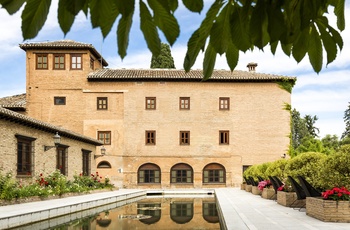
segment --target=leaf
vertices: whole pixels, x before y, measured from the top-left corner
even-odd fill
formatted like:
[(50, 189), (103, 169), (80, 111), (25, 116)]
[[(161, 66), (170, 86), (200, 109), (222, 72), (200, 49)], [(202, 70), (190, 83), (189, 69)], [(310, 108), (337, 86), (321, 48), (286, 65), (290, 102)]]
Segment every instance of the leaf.
[(36, 37), (38, 33), (42, 28), (46, 20), (48, 15), (51, 2), (51, 0), (28, 0), (23, 11), (21, 16), (22, 20), (22, 35), (24, 39), (24, 40), (29, 39)]
[(64, 33), (65, 35), (69, 32), (72, 25), (75, 19), (75, 16), (71, 11), (67, 10), (66, 3), (68, 1), (60, 0), (58, 6), (58, 21), (61, 29)]
[(216, 56), (217, 54), (215, 50), (211, 44), (212, 43), (209, 43), (207, 48), (206, 49), (203, 62), (203, 79), (204, 81), (209, 79), (211, 76), (212, 75), (216, 60)]
[(169, 9), (173, 12), (175, 12), (178, 7), (178, 0), (167, 0), (167, 5), (168, 3)]
[(327, 31), (324, 23), (325, 21), (328, 25), (328, 21), (326, 17), (323, 17), (323, 21), (317, 21), (316, 24), (320, 32), (321, 36), (320, 35), (324, 47), (327, 53), (327, 65), (335, 60), (336, 56), (337, 56), (337, 49), (335, 41), (332, 37)]
[(274, 41), (276, 42), (270, 42), (270, 49), (272, 54), (275, 55), (276, 50), (278, 45), (278, 41)]
[(333, 38), (341, 51), (343, 47), (343, 41), (341, 36), (338, 31), (336, 31), (333, 27), (329, 26), (328, 27), (328, 28), (331, 33)]
[(158, 56), (160, 52), (161, 48), (161, 44), (156, 26), (150, 13), (146, 5), (143, 1), (140, 1), (139, 6), (140, 4), (140, 27), (142, 31), (148, 47), (150, 51), (151, 51), (153, 56)]
[(249, 29), (249, 20), (244, 10), (242, 9), (236, 4), (233, 9), (231, 16), (230, 25), (231, 23), (231, 39), (234, 45), (240, 50), (244, 52), (248, 50), (252, 45), (249, 35), (248, 31)]
[(281, 43), (281, 47), (284, 53), (288, 56), (290, 56), (292, 47), (292, 46), (291, 42), (290, 44), (285, 44)]
[(90, 8), (91, 20), (93, 28), (100, 27), (101, 29), (102, 34), (104, 38), (108, 35), (115, 21), (119, 14), (119, 11), (117, 6), (114, 1), (115, 0), (106, 0), (102, 1), (96, 0), (91, 0), (90, 3)]
[(118, 7), (122, 15), (121, 19), (119, 21), (117, 32), (118, 53), (122, 59), (127, 55), (126, 51), (128, 47), (129, 38), (130, 30), (132, 23), (132, 19), (134, 11), (135, 4), (135, 0), (129, 0), (128, 4), (124, 3), (126, 2), (122, 3), (119, 2)]
[(292, 50), (292, 54), (294, 58), (298, 63), (303, 59), (306, 54), (308, 50), (309, 44), (309, 28), (305, 28), (299, 35), (295, 42), (293, 44)]
[(11, 15), (17, 12), (22, 6), (26, 1), (27, 0), (0, 0), (0, 5), (4, 8), (5, 8), (7, 12)]
[(231, 41), (230, 30), (230, 22), (231, 8), (232, 4), (227, 4), (222, 10), (214, 23), (210, 33), (211, 40), (211, 44), (218, 54), (222, 55), (225, 51), (226, 52), (228, 45)]
[(310, 62), (315, 72), (318, 73), (321, 71), (322, 67), (323, 56), (322, 53), (322, 45), (321, 40), (315, 26), (313, 25), (312, 24), (310, 35), (310, 40), (308, 53)]
[(58, 0), (60, 1), (64, 1), (64, 5), (66, 6), (66, 10), (70, 11), (72, 14), (76, 16), (81, 10), (87, 15), (87, 9), (89, 1), (90, 0), (81, 0), (77, 1), (67, 0)]
[(148, 0), (148, 5), (152, 8), (154, 15), (154, 20), (155, 24), (159, 27), (160, 30), (162, 30), (166, 38), (170, 45), (173, 45), (180, 33), (180, 29), (177, 21), (173, 14), (162, 5), (159, 1), (164, 1), (162, 0)]
[(204, 5), (203, 0), (182, 0), (183, 3), (186, 8), (191, 11), (194, 12), (200, 13), (202, 10)]
[(231, 71), (233, 71), (237, 65), (238, 64), (239, 56), (239, 51), (234, 45), (231, 41), (228, 45), (228, 47), (226, 53), (226, 59), (227, 63), (229, 66)]
[(270, 39), (267, 29), (268, 25), (268, 20), (267, 16), (266, 9), (265, 1), (258, 1), (252, 12), (251, 19), (249, 25), (249, 33), (252, 41), (254, 45), (261, 49), (267, 45)]
[(286, 26), (284, 22), (284, 16), (282, 12), (281, 6), (278, 4), (278, 5), (271, 1), (272, 5), (271, 6), (267, 8), (268, 25), (267, 29), (270, 37), (270, 43), (280, 40), (281, 36), (285, 33), (286, 33)]
[(345, 28), (345, 19), (344, 15), (345, 7), (345, 0), (338, 0), (336, 5), (334, 9), (334, 13), (337, 17), (337, 26), (340, 31), (343, 31)]
[(211, 29), (215, 18), (222, 5), (222, 1), (218, 0), (216, 0), (212, 5), (208, 11), (205, 17), (200, 26), (191, 36), (189, 40), (187, 45), (188, 47), (185, 58), (184, 63), (184, 68), (186, 72), (188, 72), (195, 62), (199, 52), (205, 45), (206, 40), (209, 35)]

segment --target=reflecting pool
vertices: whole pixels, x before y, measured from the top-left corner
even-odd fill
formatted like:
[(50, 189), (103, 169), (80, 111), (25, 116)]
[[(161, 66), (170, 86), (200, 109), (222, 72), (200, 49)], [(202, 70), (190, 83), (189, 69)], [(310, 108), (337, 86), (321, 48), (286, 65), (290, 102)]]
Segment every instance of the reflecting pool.
[(82, 212), (76, 214), (77, 219), (72, 220), (72, 214), (70, 214), (70, 221), (64, 223), (65, 217), (61, 217), (35, 224), (24, 226), (18, 229), (58, 229), (62, 230), (69, 229), (81, 229), (85, 230), (96, 229), (121, 229), (125, 230), (134, 229), (150, 229), (154, 230), (163, 229), (199, 229), (203, 230), (208, 229), (220, 229), (219, 219), (216, 207), (215, 199), (212, 195), (207, 197), (171, 197), (149, 197), (139, 200), (135, 200), (131, 203), (113, 204)]

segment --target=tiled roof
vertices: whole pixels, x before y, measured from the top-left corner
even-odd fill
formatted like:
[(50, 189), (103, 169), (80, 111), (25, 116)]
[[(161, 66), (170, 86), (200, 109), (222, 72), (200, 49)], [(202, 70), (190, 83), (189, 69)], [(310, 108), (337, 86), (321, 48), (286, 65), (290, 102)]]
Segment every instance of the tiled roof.
[[(101, 69), (91, 73), (87, 76), (89, 81), (160, 81), (194, 81), (198, 82), (203, 80), (203, 70), (192, 70), (187, 73), (183, 70), (169, 69), (107, 69)], [(291, 81), (295, 81), (297, 79), (294, 77), (290, 77), (278, 75), (266, 74), (259, 73), (255, 72), (241, 71), (215, 70), (212, 75), (208, 82), (244, 82), (248, 81), (257, 82), (287, 80)]]
[(82, 135), (66, 129), (35, 119), (4, 108), (0, 108), (0, 119), (3, 119), (8, 121), (9, 122), (17, 123), (21, 125), (36, 129), (45, 131), (51, 133), (55, 134), (54, 133), (58, 132), (60, 136), (61, 136), (87, 143), (99, 146), (103, 144), (103, 143), (95, 139)]
[(26, 93), (22, 94), (11, 96), (0, 98), (0, 107), (12, 109), (17, 110), (25, 110), (26, 108)]
[(36, 49), (89, 49), (99, 60), (102, 59), (102, 62), (103, 66), (108, 66), (108, 63), (103, 58), (100, 53), (96, 50), (92, 44), (85, 43), (73, 41), (74, 40), (61, 40), (57, 41), (38, 42), (24, 43), (23, 43), (19, 45), (21, 49), (25, 50)]

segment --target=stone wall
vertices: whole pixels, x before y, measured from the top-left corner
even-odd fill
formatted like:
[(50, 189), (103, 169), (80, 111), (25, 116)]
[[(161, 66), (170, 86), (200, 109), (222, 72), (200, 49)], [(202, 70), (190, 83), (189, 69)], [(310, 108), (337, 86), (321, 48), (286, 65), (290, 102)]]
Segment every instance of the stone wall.
[(322, 221), (329, 222), (346, 222), (350, 223), (350, 201), (340, 201), (324, 200), (321, 198), (307, 197), (306, 200), (306, 214)]

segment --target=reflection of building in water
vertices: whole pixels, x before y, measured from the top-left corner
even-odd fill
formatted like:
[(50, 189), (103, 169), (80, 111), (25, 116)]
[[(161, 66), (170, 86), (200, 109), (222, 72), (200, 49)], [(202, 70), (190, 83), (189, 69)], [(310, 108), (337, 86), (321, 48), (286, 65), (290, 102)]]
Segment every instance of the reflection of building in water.
[(179, 224), (183, 224), (189, 222), (193, 217), (193, 203), (185, 203), (181, 202), (179, 203), (175, 202), (177, 203), (172, 203), (170, 204), (171, 214), (170, 216), (173, 221)]
[(203, 208), (202, 214), (203, 212), (203, 218), (210, 223), (218, 223), (219, 221), (219, 219), (216, 204), (215, 202), (203, 202), (202, 205), (202, 210)]
[(147, 216), (151, 216), (152, 217), (147, 219), (143, 219), (139, 220), (143, 223), (148, 224), (153, 224), (157, 222), (161, 219), (161, 203), (137, 203), (137, 214), (142, 214)]

